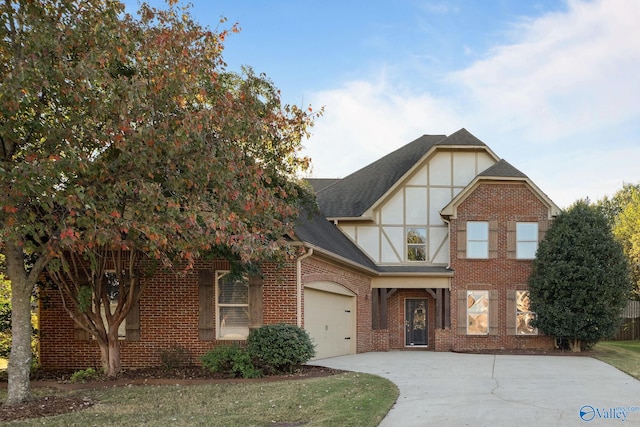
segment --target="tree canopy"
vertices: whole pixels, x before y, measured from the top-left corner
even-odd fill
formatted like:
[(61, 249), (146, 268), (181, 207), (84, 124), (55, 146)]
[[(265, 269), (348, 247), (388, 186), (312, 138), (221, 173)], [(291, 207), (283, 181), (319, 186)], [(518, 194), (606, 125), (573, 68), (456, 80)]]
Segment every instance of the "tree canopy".
[(627, 183), (610, 198), (606, 197), (597, 204), (606, 214), (611, 224), (614, 235), (621, 243), (625, 254), (629, 261), (632, 279), (634, 284), (634, 298), (640, 298), (640, 184), (631, 184)]
[[(245, 68), (241, 74), (227, 72), (222, 55), (224, 39), (238, 27), (213, 31), (196, 24), (186, 8), (171, 1), (161, 10), (142, 4), (137, 18), (126, 13), (122, 3), (110, 0), (5, 0), (0, 6), (0, 177), (3, 193), (0, 205), (0, 248), (6, 256), (7, 271), (12, 284), (13, 327), (14, 343), (9, 369), (9, 403), (28, 398), (28, 356), (23, 345), (28, 336), (28, 295), (45, 267), (56, 281), (75, 320), (100, 339), (107, 340), (113, 325), (102, 325), (95, 312), (106, 302), (103, 287), (106, 258), (124, 260), (116, 269), (120, 277), (122, 304), (111, 316), (114, 324), (121, 320), (142, 291), (137, 285), (139, 272), (132, 271), (140, 257), (157, 260), (159, 265), (188, 267), (202, 254), (213, 250), (249, 263), (281, 255), (287, 234), (291, 232), (301, 203), (312, 200), (296, 177), (308, 167), (309, 160), (299, 154), (315, 115), (310, 109), (281, 104), (279, 91), (268, 78)], [(76, 314), (85, 286), (93, 288), (93, 307)], [(30, 271), (24, 268), (25, 255), (36, 259)]]
[(621, 311), (629, 298), (630, 286), (628, 264), (620, 244), (613, 236), (606, 218), (601, 210), (585, 201), (579, 201), (556, 217), (539, 246), (529, 281), (531, 308), (538, 315), (534, 325), (547, 334), (569, 340), (573, 351), (579, 351), (582, 346), (594, 343), (615, 333), (619, 324)]

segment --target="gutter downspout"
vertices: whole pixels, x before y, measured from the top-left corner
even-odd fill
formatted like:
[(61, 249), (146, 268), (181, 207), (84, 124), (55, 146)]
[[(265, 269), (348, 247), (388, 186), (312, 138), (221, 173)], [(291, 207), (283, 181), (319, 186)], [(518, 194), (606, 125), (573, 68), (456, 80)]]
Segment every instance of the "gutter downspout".
[(297, 303), (297, 326), (302, 328), (302, 280), (301, 261), (306, 258), (310, 257), (313, 253), (313, 248), (309, 248), (306, 252), (297, 258), (296, 270), (297, 276), (296, 305)]

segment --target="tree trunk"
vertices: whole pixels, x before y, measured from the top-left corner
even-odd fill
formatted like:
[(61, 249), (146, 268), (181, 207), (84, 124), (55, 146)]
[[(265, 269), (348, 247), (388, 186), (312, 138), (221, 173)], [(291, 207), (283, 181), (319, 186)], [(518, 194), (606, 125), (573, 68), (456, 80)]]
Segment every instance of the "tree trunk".
[(573, 338), (575, 339), (569, 339), (570, 349), (571, 347), (571, 352), (578, 353), (576, 352), (581, 352), (581, 340), (579, 339)]
[(106, 342), (99, 340), (99, 345), (101, 353), (101, 365), (105, 374), (109, 377), (114, 377), (121, 373), (120, 350), (120, 341), (119, 341), (116, 328), (115, 338), (110, 333)]
[(120, 342), (116, 334), (115, 340), (110, 336), (108, 345), (109, 349), (109, 367), (107, 372), (107, 376), (114, 377), (121, 373), (120, 352)]
[(25, 270), (22, 250), (15, 245), (7, 243), (5, 248), (7, 253), (5, 258), (8, 276), (11, 282), (11, 302), (12, 306), (11, 323), (12, 343), (8, 367), (8, 393), (5, 405), (15, 405), (31, 399), (30, 380), (30, 371), (32, 358), (31, 343), (32, 326), (31, 321), (31, 298), (32, 290), (35, 284), (30, 282)]

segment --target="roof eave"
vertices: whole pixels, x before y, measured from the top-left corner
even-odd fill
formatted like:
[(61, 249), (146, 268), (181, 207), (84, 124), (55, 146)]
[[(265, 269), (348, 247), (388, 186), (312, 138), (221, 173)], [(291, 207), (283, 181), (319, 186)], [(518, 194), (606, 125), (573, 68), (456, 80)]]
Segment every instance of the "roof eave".
[(455, 273), (451, 270), (450, 272), (378, 272), (378, 277), (453, 277)]
[(302, 246), (309, 249), (312, 249), (314, 253), (316, 253), (332, 259), (343, 264), (348, 265), (355, 268), (374, 276), (379, 273), (374, 269), (372, 269), (357, 262), (351, 260), (347, 258), (336, 254), (330, 251), (315, 245), (311, 244), (307, 242), (302, 242)]

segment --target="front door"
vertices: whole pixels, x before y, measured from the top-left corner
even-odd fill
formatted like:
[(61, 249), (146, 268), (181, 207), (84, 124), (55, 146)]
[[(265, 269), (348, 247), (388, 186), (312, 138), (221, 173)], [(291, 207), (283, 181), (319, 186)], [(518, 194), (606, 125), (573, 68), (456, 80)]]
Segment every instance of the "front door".
[(424, 346), (428, 345), (427, 310), (427, 299), (407, 299), (405, 302), (405, 346)]

